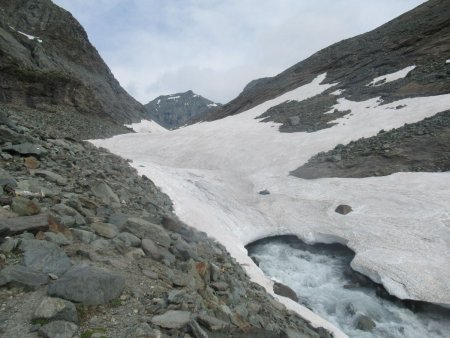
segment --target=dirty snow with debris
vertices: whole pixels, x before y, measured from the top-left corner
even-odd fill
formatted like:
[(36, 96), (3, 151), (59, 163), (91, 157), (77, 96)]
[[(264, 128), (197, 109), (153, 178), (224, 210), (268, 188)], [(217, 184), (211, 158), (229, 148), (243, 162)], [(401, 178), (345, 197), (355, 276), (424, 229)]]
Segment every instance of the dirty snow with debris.
[(152, 120), (142, 120), (139, 122), (126, 125), (125, 126), (132, 129), (137, 133), (159, 133), (169, 131), (154, 121)]
[[(314, 180), (305, 180), (289, 176), (289, 172), (303, 164), (313, 155), (360, 138), (374, 136), (382, 129), (387, 130), (418, 121), (450, 108), (450, 95), (406, 99), (384, 105), (376, 98), (362, 102), (355, 102), (341, 98), (333, 109), (344, 110), (350, 109), (352, 113), (336, 120), (335, 126), (312, 133), (279, 133), (277, 123), (260, 123), (256, 118), (272, 107), (290, 100), (301, 101), (319, 94), (335, 85), (322, 83), (327, 75), (323, 74), (310, 83), (259, 105), (245, 112), (216, 121), (200, 123), (166, 133), (154, 134), (127, 134), (92, 142), (131, 160), (140, 173), (152, 179), (173, 200), (176, 213), (182, 220), (215, 238), (245, 267), (249, 276), (272, 292), (272, 283), (247, 255), (245, 245), (256, 240), (274, 235), (293, 234), (308, 242), (337, 242), (345, 244), (356, 252), (352, 267), (384, 285), (390, 293), (400, 298), (408, 298), (450, 305), (450, 213), (447, 208), (450, 198), (450, 173), (400, 173), (389, 176), (357, 179), (330, 178)], [(334, 331), (336, 337), (346, 337), (341, 331), (304, 307), (284, 297), (275, 296), (315, 325), (326, 327)], [(354, 211), (344, 217), (333, 210), (340, 204), (350, 204)], [(257, 194), (262, 190), (269, 190), (269, 195)], [(405, 105), (402, 110), (392, 110), (399, 105)]]

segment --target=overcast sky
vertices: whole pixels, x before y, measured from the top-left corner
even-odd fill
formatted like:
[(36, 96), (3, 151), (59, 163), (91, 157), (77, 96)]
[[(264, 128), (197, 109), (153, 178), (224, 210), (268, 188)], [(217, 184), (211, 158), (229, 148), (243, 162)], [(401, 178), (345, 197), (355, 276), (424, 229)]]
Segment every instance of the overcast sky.
[(160, 95), (192, 90), (216, 102), (226, 103), (237, 95), (249, 81), (257, 78), (274, 75), (334, 42), (368, 31), (419, 5), (423, 0), (200, 0), (52, 0), (57, 4), (68, 10), (81, 22), (95, 46), (123, 87), (140, 102), (145, 103)]

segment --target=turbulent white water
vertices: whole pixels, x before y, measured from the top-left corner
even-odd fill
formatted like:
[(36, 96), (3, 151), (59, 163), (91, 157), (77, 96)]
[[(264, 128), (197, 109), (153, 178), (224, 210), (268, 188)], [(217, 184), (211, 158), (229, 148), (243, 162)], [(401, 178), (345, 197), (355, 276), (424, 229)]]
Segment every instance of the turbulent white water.
[[(256, 244), (250, 248), (251, 254), (259, 260), (261, 269), (269, 276), (291, 287), (297, 294), (301, 303), (305, 304), (315, 312), (339, 327), (351, 337), (360, 337), (367, 338), (378, 337), (427, 338), (450, 337), (450, 319), (448, 310), (441, 309), (439, 314), (434, 308), (425, 312), (415, 313), (410, 310), (391, 301), (378, 297), (374, 289), (367, 287), (349, 287), (350, 279), (345, 273), (353, 256), (351, 252), (324, 247), (307, 249), (303, 246), (294, 246), (281, 239), (274, 239), (267, 242)], [(355, 328), (356, 318), (360, 315), (365, 315), (369, 317), (376, 323), (376, 327), (370, 333)]]

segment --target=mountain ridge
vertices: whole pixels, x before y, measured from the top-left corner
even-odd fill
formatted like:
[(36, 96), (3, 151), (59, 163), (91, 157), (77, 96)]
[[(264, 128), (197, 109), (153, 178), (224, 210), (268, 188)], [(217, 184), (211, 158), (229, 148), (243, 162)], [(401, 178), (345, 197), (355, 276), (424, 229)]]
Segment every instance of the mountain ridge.
[[(5, 104), (28, 109), (34, 109), (44, 115), (52, 110), (54, 119), (70, 119), (70, 114), (79, 114), (80, 119), (95, 121), (97, 132), (110, 128), (116, 132), (127, 132), (122, 124), (140, 121), (145, 115), (145, 108), (127, 93), (120, 85), (95, 48), (89, 41), (86, 31), (71, 14), (48, 0), (22, 0), (16, 1), (0, 0), (0, 68), (3, 75), (0, 80), (0, 101)], [(60, 120), (57, 127), (65, 129), (64, 123)], [(74, 135), (74, 130), (69, 130), (70, 134)], [(96, 132), (92, 131), (90, 137), (94, 136)], [(77, 123), (73, 118), (71, 123)], [(51, 117), (47, 121), (51, 123)]]
[(218, 109), (221, 105), (203, 97), (203, 96), (196, 94), (191, 90), (185, 92), (168, 95), (161, 95), (144, 105), (148, 115), (151, 119), (168, 129), (175, 129), (195, 122), (202, 119), (205, 116)]

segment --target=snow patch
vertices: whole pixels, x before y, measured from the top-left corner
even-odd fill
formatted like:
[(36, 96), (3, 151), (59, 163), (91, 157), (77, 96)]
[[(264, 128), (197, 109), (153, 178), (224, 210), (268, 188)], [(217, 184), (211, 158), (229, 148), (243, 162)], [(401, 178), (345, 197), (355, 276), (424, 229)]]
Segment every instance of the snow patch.
[(181, 97), (179, 96), (173, 96), (166, 98), (169, 100), (175, 100)]
[(40, 43), (42, 43), (43, 42), (41, 38), (31, 35), (15, 29), (11, 26), (9, 26), (11, 29), (22, 35), (26, 37), (30, 40), (35, 40)]
[(446, 62), (448, 65), (450, 63), (450, 59), (447, 59)]
[(343, 94), (345, 91), (344, 89), (339, 89), (331, 93), (331, 95), (339, 96)]
[(154, 134), (169, 131), (154, 121), (152, 120), (141, 120), (141, 122), (129, 124), (124, 126), (132, 129), (137, 133), (152, 133)]
[(414, 65), (405, 68), (396, 72), (377, 77), (372, 80), (373, 81), (366, 85), (369, 86), (380, 86), (385, 84), (391, 82), (401, 79), (407, 76), (409, 72), (410, 72), (416, 68), (416, 66)]
[(209, 104), (206, 106), (211, 107), (217, 107), (218, 105), (214, 103), (210, 103), (212, 104)]

